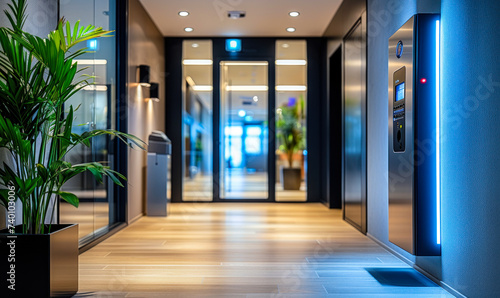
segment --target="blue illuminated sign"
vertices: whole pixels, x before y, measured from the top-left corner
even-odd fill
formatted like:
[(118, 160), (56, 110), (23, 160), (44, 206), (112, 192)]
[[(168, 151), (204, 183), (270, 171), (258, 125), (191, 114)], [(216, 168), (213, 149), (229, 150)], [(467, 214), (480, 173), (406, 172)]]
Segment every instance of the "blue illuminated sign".
[(89, 50), (94, 51), (98, 50), (98, 41), (96, 39), (92, 39), (87, 41), (87, 47)]
[(226, 42), (226, 46), (225, 48), (227, 52), (240, 52), (242, 48), (240, 39), (227, 39)]

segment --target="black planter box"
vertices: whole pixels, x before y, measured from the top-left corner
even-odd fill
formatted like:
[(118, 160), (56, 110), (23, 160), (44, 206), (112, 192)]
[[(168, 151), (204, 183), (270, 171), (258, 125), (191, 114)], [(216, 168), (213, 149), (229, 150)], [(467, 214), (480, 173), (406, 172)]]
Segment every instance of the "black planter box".
[(301, 168), (286, 168), (282, 167), (281, 170), (281, 179), (282, 185), (284, 190), (300, 190), (301, 182)]
[[(72, 297), (78, 290), (78, 225), (52, 225), (51, 233), (41, 235), (25, 234), (9, 234), (6, 229), (0, 231), (0, 297)], [(21, 226), (16, 226), (17, 233), (22, 230)], [(13, 283), (16, 290), (11, 290)]]

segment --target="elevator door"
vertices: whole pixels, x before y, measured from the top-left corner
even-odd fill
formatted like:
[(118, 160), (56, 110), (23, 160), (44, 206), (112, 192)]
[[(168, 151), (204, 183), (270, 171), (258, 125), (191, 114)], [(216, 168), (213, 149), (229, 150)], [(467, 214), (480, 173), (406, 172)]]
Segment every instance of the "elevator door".
[(253, 199), (269, 199), (269, 191), (268, 150), (269, 145), (268, 112), (268, 62), (264, 61), (221, 61), (220, 66), (220, 117), (219, 121), (220, 137), (219, 153), (220, 169), (220, 199), (240, 199), (244, 200)]
[(344, 149), (344, 218), (362, 232), (366, 232), (366, 117), (365, 80), (366, 69), (362, 20), (360, 20), (351, 31), (344, 39)]

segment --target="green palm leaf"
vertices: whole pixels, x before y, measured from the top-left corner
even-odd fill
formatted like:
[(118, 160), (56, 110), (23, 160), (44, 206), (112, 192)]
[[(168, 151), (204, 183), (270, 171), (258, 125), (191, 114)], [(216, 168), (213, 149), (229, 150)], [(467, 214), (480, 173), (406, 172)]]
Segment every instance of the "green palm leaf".
[[(73, 106), (66, 106), (68, 99), (91, 82), (91, 77), (81, 75), (81, 71), (73, 60), (86, 52), (86, 48), (73, 50), (75, 46), (86, 40), (109, 36), (111, 32), (91, 25), (82, 27), (78, 21), (73, 25), (63, 19), (59, 21), (57, 28), (45, 38), (35, 36), (23, 31), (23, 26), (26, 20), (26, 0), (13, 0), (5, 12), (12, 29), (4, 27), (0, 28), (0, 148), (6, 148), (14, 159), (14, 168), (4, 163), (0, 168), (0, 186), (14, 185), (16, 194), (22, 204), (23, 212), (23, 233), (44, 233), (45, 221), (50, 206), (54, 204), (53, 195), (58, 195), (64, 200), (76, 207), (79, 203), (78, 196), (61, 190), (64, 184), (70, 179), (86, 171), (92, 173), (96, 180), (102, 183), (106, 177), (121, 187), (125, 176), (97, 162), (74, 165), (63, 160), (67, 153), (79, 144), (89, 146), (92, 138), (104, 135), (115, 137), (130, 146), (144, 149), (145, 143), (135, 136), (114, 130), (95, 130), (79, 134), (72, 132), (74, 112)], [(3, 188), (0, 192), (0, 205), (7, 206), (7, 193)]]

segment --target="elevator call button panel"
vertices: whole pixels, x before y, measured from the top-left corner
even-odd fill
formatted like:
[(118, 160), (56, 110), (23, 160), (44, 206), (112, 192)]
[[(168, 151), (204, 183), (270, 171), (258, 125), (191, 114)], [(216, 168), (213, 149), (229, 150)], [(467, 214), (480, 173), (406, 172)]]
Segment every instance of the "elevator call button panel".
[(394, 152), (404, 152), (405, 150), (405, 95), (405, 89), (406, 67), (403, 67), (394, 72), (393, 79), (393, 121), (393, 148)]

